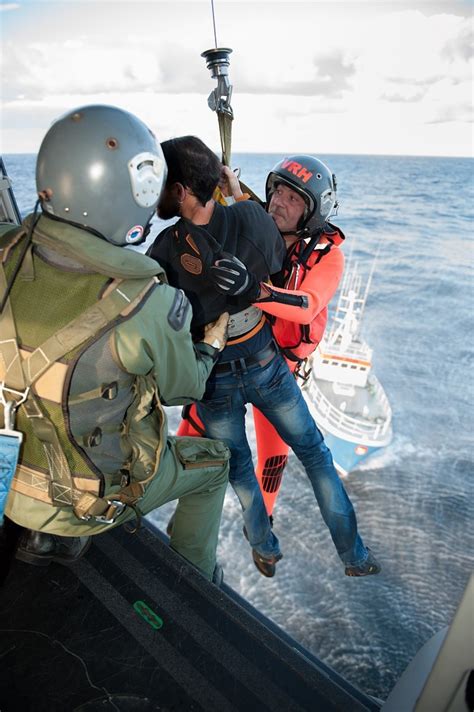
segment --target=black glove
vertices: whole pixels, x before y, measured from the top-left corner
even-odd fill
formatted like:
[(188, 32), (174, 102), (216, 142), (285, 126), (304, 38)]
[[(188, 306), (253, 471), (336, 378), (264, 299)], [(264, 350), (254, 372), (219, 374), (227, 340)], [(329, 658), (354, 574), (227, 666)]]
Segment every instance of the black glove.
[(250, 273), (242, 262), (236, 257), (226, 253), (224, 257), (215, 261), (213, 266), (209, 267), (209, 277), (217, 291), (229, 296), (235, 296), (250, 292), (258, 294), (258, 285), (254, 276)]

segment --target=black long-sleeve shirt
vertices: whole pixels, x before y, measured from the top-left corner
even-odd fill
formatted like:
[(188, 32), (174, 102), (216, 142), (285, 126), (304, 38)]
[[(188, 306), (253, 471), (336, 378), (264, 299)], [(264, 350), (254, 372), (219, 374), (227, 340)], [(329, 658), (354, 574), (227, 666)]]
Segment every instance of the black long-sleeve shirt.
[(193, 309), (192, 331), (195, 337), (200, 337), (202, 328), (206, 324), (213, 321), (224, 311), (234, 314), (248, 307), (251, 303), (245, 293), (236, 297), (230, 297), (217, 291), (208, 277), (207, 271), (211, 265), (225, 253), (238, 257), (259, 282), (280, 270), (286, 254), (284, 241), (274, 221), (258, 203), (251, 201), (240, 201), (226, 208), (216, 202), (210, 222), (206, 225), (195, 225), (184, 219), (165, 229), (159, 234), (147, 254), (158, 261), (165, 271), (170, 285), (184, 290), (190, 301)]

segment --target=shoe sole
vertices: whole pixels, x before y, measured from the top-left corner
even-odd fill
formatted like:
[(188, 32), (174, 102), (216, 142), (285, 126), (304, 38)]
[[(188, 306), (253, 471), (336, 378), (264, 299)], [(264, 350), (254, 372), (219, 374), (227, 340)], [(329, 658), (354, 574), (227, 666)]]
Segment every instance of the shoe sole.
[[(255, 565), (258, 571), (264, 576), (268, 578), (274, 577), (276, 570), (276, 563), (282, 559), (283, 555), (281, 554), (272, 562), (267, 561), (256, 552), (252, 549), (252, 557)], [(271, 569), (265, 567), (272, 567)]]
[(344, 575), (351, 577), (361, 577), (380, 574), (381, 569), (379, 568), (375, 567), (372, 569), (367, 570), (369, 571), (363, 572), (351, 572), (346, 570)]
[(41, 567), (45, 567), (52, 563), (57, 563), (61, 565), (72, 565), (84, 556), (89, 549), (92, 542), (92, 536), (86, 544), (80, 554), (73, 558), (54, 555), (44, 555), (31, 553), (20, 549), (18, 549), (15, 555), (16, 559), (28, 564)]

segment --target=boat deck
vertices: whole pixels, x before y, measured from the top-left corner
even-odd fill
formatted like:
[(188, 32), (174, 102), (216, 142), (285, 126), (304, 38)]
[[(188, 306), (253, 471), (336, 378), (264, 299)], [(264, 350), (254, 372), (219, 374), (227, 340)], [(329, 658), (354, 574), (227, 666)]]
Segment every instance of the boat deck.
[[(350, 712), (380, 709), (380, 704), (361, 692), (291, 639), (224, 584), (222, 590), (209, 583), (166, 545), (167, 538), (147, 523), (133, 536), (121, 527), (96, 537), (85, 558), (71, 566), (34, 567), (14, 560), (0, 592), (0, 709), (4, 712), (105, 712), (109, 710), (177, 712), (246, 710)], [(8, 559), (8, 541), (0, 552), (3, 571)]]
[[(339, 393), (335, 392), (331, 381), (317, 379), (317, 386), (327, 400), (335, 407), (346, 415), (354, 418), (363, 420), (375, 424), (382, 423), (387, 420), (387, 412), (384, 404), (377, 395), (374, 387), (368, 382), (366, 387), (352, 386), (355, 394)], [(341, 409), (342, 403), (346, 404), (345, 408)]]

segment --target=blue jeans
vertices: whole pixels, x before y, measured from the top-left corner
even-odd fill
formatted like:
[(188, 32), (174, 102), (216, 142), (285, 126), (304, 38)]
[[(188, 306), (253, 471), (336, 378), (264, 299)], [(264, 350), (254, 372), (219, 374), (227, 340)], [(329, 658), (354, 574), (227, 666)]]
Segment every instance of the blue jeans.
[(278, 354), (264, 367), (257, 364), (234, 372), (211, 373), (203, 400), (197, 405), (197, 412), (204, 424), (207, 436), (225, 441), (231, 452), (229, 479), (241, 503), (245, 525), (250, 544), (257, 552), (266, 557), (280, 554), (279, 543), (270, 526), (263, 499), (255, 474), (252, 455), (245, 432), (246, 403), (250, 403), (257, 407), (273, 425), (282, 439), (286, 442), (303, 465), (309, 478), (323, 518), (329, 530), (339, 556), (345, 565), (360, 565), (366, 560), (368, 553), (358, 533), (355, 513), (351, 502), (335, 469), (330, 451), (312, 417), (299, 387), (282, 356)]

